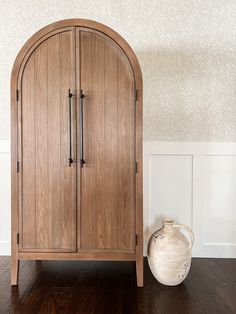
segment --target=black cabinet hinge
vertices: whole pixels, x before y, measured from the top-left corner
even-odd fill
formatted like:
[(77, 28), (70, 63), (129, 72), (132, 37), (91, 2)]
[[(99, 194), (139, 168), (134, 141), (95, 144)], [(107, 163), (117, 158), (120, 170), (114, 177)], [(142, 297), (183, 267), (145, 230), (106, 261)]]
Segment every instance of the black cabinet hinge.
[(135, 173), (138, 173), (138, 163), (136, 161), (135, 166)]
[(135, 101), (139, 100), (138, 99), (138, 90), (136, 88), (134, 92)]
[(17, 88), (16, 93), (16, 101), (19, 101), (19, 90)]
[(19, 233), (17, 233), (17, 244), (19, 244)]
[(19, 173), (20, 169), (20, 164), (18, 160), (17, 162), (17, 173)]
[(138, 235), (136, 233), (135, 242), (136, 247), (138, 244)]

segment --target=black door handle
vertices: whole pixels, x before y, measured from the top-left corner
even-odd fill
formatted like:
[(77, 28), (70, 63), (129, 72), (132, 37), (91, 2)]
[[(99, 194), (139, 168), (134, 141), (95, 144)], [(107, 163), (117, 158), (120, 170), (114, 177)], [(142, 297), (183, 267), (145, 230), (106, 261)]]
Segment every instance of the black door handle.
[(80, 94), (80, 163), (82, 168), (85, 163), (84, 156), (84, 142), (83, 129), (84, 131), (83, 122), (83, 100), (85, 96), (84, 95), (81, 89)]
[(73, 95), (70, 90), (69, 88), (68, 93), (68, 125), (69, 141), (69, 155), (68, 159), (69, 167), (71, 167), (71, 164), (74, 162), (72, 158), (72, 128), (71, 117), (72, 119), (71, 114), (72, 116), (71, 111), (71, 104), (72, 106), (71, 102)]

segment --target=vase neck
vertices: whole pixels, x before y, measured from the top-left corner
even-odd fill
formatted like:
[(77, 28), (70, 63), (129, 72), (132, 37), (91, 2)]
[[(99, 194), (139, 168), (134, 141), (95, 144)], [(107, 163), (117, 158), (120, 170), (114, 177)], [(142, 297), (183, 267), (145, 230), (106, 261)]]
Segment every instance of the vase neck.
[(170, 232), (174, 230), (174, 224), (175, 224), (174, 220), (164, 220), (163, 223), (163, 227), (164, 231)]

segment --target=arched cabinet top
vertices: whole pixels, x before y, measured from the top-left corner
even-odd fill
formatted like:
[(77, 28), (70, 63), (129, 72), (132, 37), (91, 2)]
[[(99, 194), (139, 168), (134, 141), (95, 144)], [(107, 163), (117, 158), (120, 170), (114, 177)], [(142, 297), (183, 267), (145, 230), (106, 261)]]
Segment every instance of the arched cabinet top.
[(18, 88), (17, 87), (18, 76), (20, 72), (22, 64), (26, 63), (28, 58), (34, 50), (41, 42), (54, 34), (71, 29), (71, 27), (81, 27), (97, 31), (102, 33), (110, 38), (119, 45), (124, 52), (127, 56), (130, 62), (134, 75), (136, 87), (142, 96), (142, 78), (141, 69), (137, 58), (133, 50), (123, 37), (122, 37), (116, 32), (107, 26), (103, 24), (91, 20), (83, 19), (67, 19), (52, 23), (38, 31), (28, 39), (19, 52), (15, 60), (11, 76), (11, 86), (13, 90)]

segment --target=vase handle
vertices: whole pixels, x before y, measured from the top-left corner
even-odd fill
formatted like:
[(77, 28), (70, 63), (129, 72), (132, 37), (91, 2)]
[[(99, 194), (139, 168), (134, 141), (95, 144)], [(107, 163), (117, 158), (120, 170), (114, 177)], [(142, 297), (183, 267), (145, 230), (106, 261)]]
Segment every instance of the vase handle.
[(174, 227), (179, 229), (183, 229), (183, 230), (187, 231), (188, 235), (189, 234), (190, 238), (189, 245), (190, 243), (190, 248), (192, 249), (194, 241), (194, 235), (192, 231), (188, 226), (181, 224), (175, 224)]

